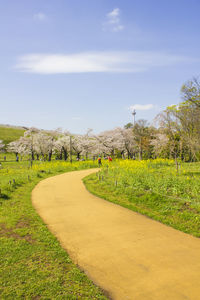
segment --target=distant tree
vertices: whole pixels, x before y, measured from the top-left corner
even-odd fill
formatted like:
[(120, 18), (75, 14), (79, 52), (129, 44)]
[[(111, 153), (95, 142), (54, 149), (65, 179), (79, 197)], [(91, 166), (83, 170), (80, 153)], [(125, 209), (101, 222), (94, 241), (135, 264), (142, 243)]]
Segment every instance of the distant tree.
[(126, 129), (133, 128), (133, 123), (130, 122), (128, 123), (123, 127)]
[(81, 135), (75, 135), (73, 136), (73, 140), (72, 144), (73, 150), (75, 153), (78, 160), (80, 159), (82, 151), (83, 151), (82, 140), (83, 140), (83, 136)]
[(62, 159), (62, 153), (64, 156), (64, 160), (66, 161), (68, 157), (68, 153), (70, 152), (70, 135), (66, 134), (59, 136), (57, 140), (55, 142), (54, 146), (54, 150), (58, 151), (60, 154), (60, 159)]
[(105, 155), (110, 155), (114, 156), (115, 155), (115, 151), (118, 147), (119, 145), (119, 141), (116, 137), (116, 131), (114, 130), (107, 130), (109, 131), (105, 131), (96, 136), (96, 138), (98, 141), (99, 145), (101, 145), (101, 153), (103, 153)]
[(36, 128), (32, 128), (34, 127), (30, 128), (29, 130), (25, 131), (24, 136), (21, 140), (23, 142), (24, 139), (24, 143), (27, 152), (28, 151), (30, 153), (31, 157), (31, 161), (35, 159), (35, 153), (34, 148), (35, 140), (35, 136), (37, 139), (37, 136), (36, 136), (39, 132), (40, 131)]
[(149, 125), (147, 121), (142, 119), (137, 121), (133, 128), (133, 133), (135, 142), (137, 146), (139, 155), (139, 159), (142, 160), (143, 158), (144, 151), (149, 152), (150, 147), (149, 149), (150, 144), (151, 136)]
[(137, 145), (135, 141), (132, 127), (125, 129), (121, 129), (121, 134), (123, 142), (123, 147), (125, 150), (126, 155), (127, 153), (127, 158), (133, 158), (136, 151), (136, 149)]
[(90, 153), (94, 155), (98, 155), (99, 154), (98, 149), (99, 144), (96, 138), (92, 133), (92, 130), (90, 129), (83, 135), (75, 135), (73, 136), (72, 145), (73, 149), (77, 156), (77, 159), (80, 159), (80, 156), (83, 155), (87, 158), (86, 159), (88, 158), (88, 154)]
[(29, 147), (29, 142), (26, 138), (22, 137), (21, 136), (18, 140), (11, 142), (7, 145), (7, 151), (10, 152), (15, 153), (16, 157), (18, 154), (22, 155), (26, 155), (30, 154)]
[(181, 89), (181, 95), (184, 102), (187, 101), (188, 101), (196, 106), (200, 108), (200, 82), (198, 78), (196, 77), (192, 79), (194, 80), (190, 80), (188, 81), (184, 84), (183, 85)]
[(165, 155), (166, 157), (167, 148), (169, 140), (167, 134), (166, 134), (158, 131), (154, 133), (154, 137), (153, 138), (150, 142), (150, 143), (153, 147), (154, 158), (156, 158), (162, 154), (163, 153), (165, 153), (164, 157)]
[(168, 145), (169, 157), (174, 158), (177, 166), (178, 166), (178, 164), (177, 160), (180, 154), (181, 144), (181, 126), (180, 122), (178, 118), (178, 112), (176, 104), (171, 106), (167, 107), (164, 111), (157, 116), (157, 118), (159, 121), (160, 128), (167, 136), (169, 140)]
[(41, 155), (44, 159), (51, 161), (54, 145), (58, 135), (58, 131), (49, 131), (39, 130), (35, 128), (31, 128), (25, 132), (23, 137), (20, 137), (19, 140), (12, 142), (8, 144), (8, 151), (16, 153), (17, 156), (18, 154), (25, 155), (30, 155), (31, 162), (35, 159), (35, 155), (36, 155), (38, 160)]
[(53, 149), (55, 142), (54, 136), (51, 134), (44, 131), (41, 131), (34, 135), (33, 144), (33, 148), (34, 154), (36, 154), (38, 160), (40, 155), (44, 158), (42, 159), (47, 159), (48, 156), (48, 160), (51, 161), (52, 153), (53, 153)]

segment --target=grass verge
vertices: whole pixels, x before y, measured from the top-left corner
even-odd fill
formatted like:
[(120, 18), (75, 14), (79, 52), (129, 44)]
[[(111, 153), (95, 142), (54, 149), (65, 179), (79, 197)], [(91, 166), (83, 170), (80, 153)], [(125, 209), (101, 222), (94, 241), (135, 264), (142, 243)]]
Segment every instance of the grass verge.
[[(161, 195), (153, 191), (149, 190), (148, 191), (141, 187), (136, 189), (125, 185), (120, 185), (118, 181), (117, 187), (114, 180), (112, 183), (106, 171), (101, 172), (98, 176), (95, 174), (90, 175), (84, 178), (83, 181), (88, 191), (97, 196), (114, 203), (122, 206), (136, 212), (140, 213), (186, 233), (188, 233), (197, 237), (200, 237), (200, 213), (199, 208), (191, 206), (187, 199), (181, 199), (165, 195)], [(120, 174), (117, 175), (120, 177)]]
[[(7, 184), (7, 190), (5, 187), (5, 181), (9, 179), (7, 176), (3, 183), (3, 192), (0, 199), (0, 255), (1, 259), (0, 264), (0, 298), (3, 299), (108, 299), (99, 288), (93, 284), (81, 270), (73, 263), (64, 249), (62, 249), (58, 241), (49, 231), (32, 206), (31, 199), (31, 191), (40, 180), (58, 174), (76, 169), (86, 168), (87, 164), (75, 163), (73, 167), (69, 164), (61, 168), (57, 162), (56, 169), (52, 169), (48, 163), (48, 168), (43, 164), (40, 169), (45, 170), (51, 169), (51, 172), (39, 172), (39, 169), (33, 170), (24, 170), (25, 175), (20, 173), (15, 172), (15, 166), (19, 170), (19, 165), (13, 165), (10, 179), (15, 175), (16, 181), (11, 185)], [(26, 178), (30, 171), (31, 176), (31, 180)], [(9, 177), (9, 169), (7, 175)]]

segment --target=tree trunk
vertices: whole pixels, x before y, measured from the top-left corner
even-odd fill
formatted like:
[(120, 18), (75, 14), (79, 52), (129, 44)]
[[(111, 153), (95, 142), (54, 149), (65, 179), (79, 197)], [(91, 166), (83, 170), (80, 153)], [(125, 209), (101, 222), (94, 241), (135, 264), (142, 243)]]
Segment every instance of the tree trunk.
[(178, 165), (177, 154), (175, 152), (175, 158), (176, 170), (178, 174)]
[(49, 153), (48, 157), (48, 161), (51, 161), (52, 155), (52, 149)]
[(63, 148), (64, 158), (65, 162), (67, 160), (68, 156), (68, 154), (65, 148)]
[(33, 160), (35, 160), (34, 154), (33, 150), (31, 153), (32, 159)]
[(61, 149), (59, 157), (60, 160), (62, 160), (62, 156), (63, 152), (62, 149)]
[(141, 145), (140, 144), (139, 153), (139, 160), (142, 160), (143, 157), (142, 156), (143, 153), (141, 152), (143, 152), (142, 149)]

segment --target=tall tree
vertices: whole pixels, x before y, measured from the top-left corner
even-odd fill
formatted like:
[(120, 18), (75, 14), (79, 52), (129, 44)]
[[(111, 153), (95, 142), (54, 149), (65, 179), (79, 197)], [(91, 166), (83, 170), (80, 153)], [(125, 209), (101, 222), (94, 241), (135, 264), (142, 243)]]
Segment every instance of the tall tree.
[(139, 159), (142, 160), (143, 158), (144, 151), (149, 152), (150, 148), (149, 149), (150, 144), (151, 136), (149, 125), (147, 121), (142, 119), (137, 121), (133, 128), (133, 133), (135, 142), (137, 145), (139, 155)]
[(196, 107), (200, 108), (200, 80), (196, 77), (192, 78), (194, 79), (188, 81), (184, 84), (183, 85), (181, 89), (181, 94), (183, 101), (188, 101), (196, 106)]

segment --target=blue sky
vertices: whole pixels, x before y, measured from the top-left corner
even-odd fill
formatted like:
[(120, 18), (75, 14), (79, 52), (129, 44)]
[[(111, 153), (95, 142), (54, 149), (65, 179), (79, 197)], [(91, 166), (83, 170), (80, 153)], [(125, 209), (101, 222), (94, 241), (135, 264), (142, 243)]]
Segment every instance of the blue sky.
[(46, 129), (53, 129), (61, 127), (75, 133), (85, 133), (89, 127), (98, 132), (124, 125), (132, 120), (131, 109), (136, 108), (136, 119), (144, 118), (150, 121), (165, 107), (180, 102), (180, 89), (182, 84), (194, 76), (199, 76), (200, 64), (200, 0), (170, 0), (166, 1), (156, 0), (108, 0), (11, 0), (0, 0), (0, 66), (0, 123), (27, 126), (33, 126)]

